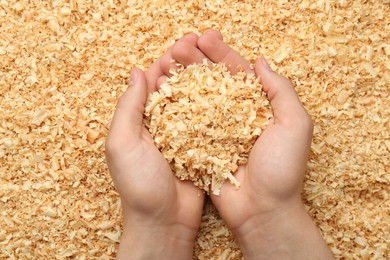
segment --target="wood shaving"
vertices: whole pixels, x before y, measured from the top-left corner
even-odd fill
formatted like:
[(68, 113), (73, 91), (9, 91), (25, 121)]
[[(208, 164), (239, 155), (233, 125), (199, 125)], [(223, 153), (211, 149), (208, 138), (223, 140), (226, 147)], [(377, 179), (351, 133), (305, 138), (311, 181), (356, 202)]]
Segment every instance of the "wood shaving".
[(191, 180), (198, 187), (208, 192), (218, 195), (223, 184), (227, 180), (238, 188), (240, 184), (233, 175), (240, 164), (245, 164), (254, 142), (268, 124), (272, 114), (269, 104), (258, 80), (255, 76), (242, 72), (232, 76), (224, 64), (213, 64), (209, 66), (205, 60), (204, 65), (191, 65), (186, 68), (179, 69), (179, 73), (172, 71), (173, 75), (162, 85), (160, 90), (150, 94), (145, 110), (145, 118), (144, 123), (154, 139), (156, 145), (170, 164), (173, 171), (181, 180)]
[[(126, 88), (130, 70), (135, 67), (146, 69), (178, 39), (188, 32), (202, 33), (211, 28), (220, 30), (226, 42), (252, 63), (259, 57), (266, 57), (273, 69), (291, 79), (304, 105), (312, 117), (315, 125), (312, 148), (302, 194), (308, 211), (337, 259), (389, 259), (390, 209), (389, 189), (390, 183), (390, 100), (389, 96), (390, 76), (390, 6), (388, 0), (375, 1), (341, 0), (292, 1), (280, 0), (153, 1), (59, 0), (54, 1), (0, 0), (0, 259), (62, 259), (66, 258), (91, 259), (115, 259), (122, 222), (120, 200), (113, 187), (104, 156), (104, 143), (117, 100)], [(239, 248), (230, 234), (221, 235), (226, 227), (208, 200), (194, 251), (194, 259), (242, 259)], [(96, 215), (89, 221), (81, 216), (82, 212)]]

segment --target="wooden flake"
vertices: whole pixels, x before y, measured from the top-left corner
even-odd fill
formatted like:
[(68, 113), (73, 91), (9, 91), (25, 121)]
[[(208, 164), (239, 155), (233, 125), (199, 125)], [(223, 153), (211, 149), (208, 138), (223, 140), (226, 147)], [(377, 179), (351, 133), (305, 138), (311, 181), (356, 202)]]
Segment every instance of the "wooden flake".
[(246, 161), (253, 143), (268, 123), (272, 115), (267, 100), (262, 92), (260, 84), (253, 76), (242, 73), (232, 76), (225, 66), (221, 64), (214, 64), (211, 68), (205, 62), (203, 65), (192, 65), (178, 72), (172, 71), (173, 75), (167, 82), (162, 85), (160, 91), (150, 94), (145, 111), (145, 123), (155, 140), (156, 145), (171, 165), (173, 172), (182, 180), (192, 180), (194, 184), (209, 193), (210, 187), (213, 194), (218, 194), (224, 182), (228, 180), (238, 188), (240, 185), (230, 170), (236, 170), (239, 162)]
[[(114, 190), (104, 157), (104, 143), (118, 97), (126, 88), (130, 70), (135, 67), (146, 69), (177, 40), (190, 31), (200, 34), (211, 28), (220, 30), (226, 42), (253, 64), (258, 57), (266, 57), (274, 70), (291, 79), (300, 98), (314, 121), (315, 131), (302, 194), (306, 209), (316, 223), (337, 259), (386, 259), (390, 254), (388, 243), (390, 165), (389, 106), (390, 65), (389, 22), (389, 1), (304, 0), (300, 1), (110, 1), (57, 0), (15, 1), (0, 0), (0, 253), (0, 259), (38, 259), (47, 258), (114, 259), (121, 230), (121, 206), (119, 196)], [(208, 199), (194, 250), (194, 259), (243, 259), (239, 247)], [(204, 125), (210, 124), (214, 111), (210, 111), (196, 127), (198, 132), (205, 133)], [(192, 152), (192, 159), (207, 161), (206, 151), (199, 149)], [(245, 113), (234, 116), (237, 122), (246, 122)], [(235, 172), (238, 163), (230, 163), (230, 173)], [(229, 88), (220, 88), (221, 96), (229, 94)], [(261, 135), (261, 128), (248, 135)], [(156, 115), (161, 113), (156, 105), (153, 110)], [(205, 108), (201, 105), (196, 105), (194, 111)], [(182, 107), (190, 101), (183, 98)], [(173, 152), (168, 154), (169, 160), (175, 156)]]

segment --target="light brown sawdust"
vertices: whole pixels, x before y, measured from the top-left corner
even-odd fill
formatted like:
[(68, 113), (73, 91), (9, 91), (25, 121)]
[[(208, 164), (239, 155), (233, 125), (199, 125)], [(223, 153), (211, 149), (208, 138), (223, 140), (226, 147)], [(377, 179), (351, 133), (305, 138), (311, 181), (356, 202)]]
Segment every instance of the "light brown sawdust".
[[(109, 176), (103, 154), (103, 145), (117, 98), (124, 90), (130, 69), (134, 67), (146, 68), (155, 60), (178, 38), (190, 31), (201, 33), (210, 28), (220, 29), (225, 40), (251, 62), (264, 55), (271, 63), (271, 67), (292, 80), (305, 106), (313, 118), (315, 125), (314, 138), (303, 193), (308, 212), (314, 218), (331, 249), (339, 259), (386, 259), (389, 255), (389, 206), (390, 139), (389, 135), (390, 93), (389, 1), (328, 0), (270, 1), (85, 1), (81, 0), (55, 1), (0, 0), (0, 182), (0, 258), (21, 259), (51, 258), (110, 259), (114, 258), (120, 232), (120, 203)], [(207, 204), (194, 254), (198, 259), (238, 259), (241, 253), (213, 208)]]
[(192, 181), (194, 185), (206, 191), (218, 195), (223, 184), (227, 181), (239, 188), (240, 183), (233, 175), (240, 164), (245, 164), (255, 141), (262, 131), (269, 123), (272, 113), (267, 99), (256, 76), (242, 72), (232, 75), (224, 64), (208, 64), (206, 59), (203, 64), (194, 64), (176, 71), (172, 71), (172, 75), (165, 83), (161, 85), (160, 90), (150, 94), (146, 105), (144, 122), (158, 148), (171, 166), (172, 170), (179, 179)]

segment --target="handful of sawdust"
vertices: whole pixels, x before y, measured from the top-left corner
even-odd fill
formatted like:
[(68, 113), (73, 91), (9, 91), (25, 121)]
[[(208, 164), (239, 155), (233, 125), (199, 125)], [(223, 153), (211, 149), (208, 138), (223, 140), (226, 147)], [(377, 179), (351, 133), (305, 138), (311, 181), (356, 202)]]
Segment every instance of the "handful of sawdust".
[(149, 95), (145, 111), (144, 123), (151, 134), (156, 145), (168, 162), (176, 176), (182, 180), (191, 180), (197, 186), (209, 192), (210, 185), (212, 193), (218, 195), (222, 186), (227, 179), (238, 188), (240, 184), (232, 174), (237, 170), (238, 165), (246, 163), (250, 151), (255, 141), (269, 121), (272, 115), (269, 104), (259, 82), (254, 75), (248, 75), (242, 72), (232, 76), (224, 64), (214, 64), (210, 67), (204, 65), (193, 65), (181, 69), (177, 72), (162, 85), (160, 90)]

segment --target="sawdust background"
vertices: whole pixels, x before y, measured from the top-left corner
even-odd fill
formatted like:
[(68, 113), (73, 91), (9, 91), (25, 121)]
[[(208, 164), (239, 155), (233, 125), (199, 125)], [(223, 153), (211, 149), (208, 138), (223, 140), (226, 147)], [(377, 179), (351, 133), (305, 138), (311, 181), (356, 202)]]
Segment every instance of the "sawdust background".
[[(339, 259), (386, 259), (389, 255), (389, 159), (390, 69), (389, 23), (390, 4), (388, 0), (356, 1), (339, 0), (299, 1), (113, 1), (60, 1), (0, 1), (0, 258), (21, 259), (69, 258), (86, 259), (110, 259), (114, 257), (121, 230), (120, 203), (111, 181), (104, 158), (104, 142), (117, 98), (125, 89), (130, 70), (135, 66), (145, 69), (182, 35), (192, 31), (201, 33), (210, 28), (220, 29), (226, 41), (251, 62), (261, 55), (268, 58), (273, 68), (291, 79), (315, 123), (315, 132), (303, 194), (308, 211), (315, 220), (330, 247)], [(207, 203), (195, 251), (195, 259), (235, 259), (241, 256), (238, 247), (211, 205)]]

